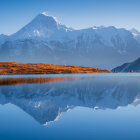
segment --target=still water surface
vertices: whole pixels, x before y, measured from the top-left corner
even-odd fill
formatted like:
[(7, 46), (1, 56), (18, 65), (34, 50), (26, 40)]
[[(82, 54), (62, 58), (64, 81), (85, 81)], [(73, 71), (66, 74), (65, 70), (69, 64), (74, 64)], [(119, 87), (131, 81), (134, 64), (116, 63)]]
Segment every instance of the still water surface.
[(48, 75), (38, 75), (4, 76), (0, 76), (0, 140), (73, 140), (126, 140), (140, 140), (140, 73), (131, 73), (123, 74), (82, 74)]

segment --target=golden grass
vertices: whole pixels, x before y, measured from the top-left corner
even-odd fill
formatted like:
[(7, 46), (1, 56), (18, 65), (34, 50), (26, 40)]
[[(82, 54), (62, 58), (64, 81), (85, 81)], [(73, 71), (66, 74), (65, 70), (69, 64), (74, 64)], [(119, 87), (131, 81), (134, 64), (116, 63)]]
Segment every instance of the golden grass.
[(24, 63), (8, 62), (0, 62), (0, 75), (6, 75), (23, 74), (58, 74), (75, 73), (107, 73), (111, 71), (108, 70), (95, 68), (87, 67), (74, 66), (68, 65), (67, 66), (63, 65), (44, 64), (42, 63)]

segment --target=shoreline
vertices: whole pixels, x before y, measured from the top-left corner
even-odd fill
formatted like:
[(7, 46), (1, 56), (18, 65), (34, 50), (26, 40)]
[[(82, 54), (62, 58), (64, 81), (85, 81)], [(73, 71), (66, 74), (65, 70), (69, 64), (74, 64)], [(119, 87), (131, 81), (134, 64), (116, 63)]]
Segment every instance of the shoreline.
[(104, 69), (95, 68), (89, 67), (78, 66), (66, 65), (56, 65), (52, 64), (36, 63), (25, 63), (9, 62), (0, 62), (0, 75), (26, 75), (37, 74), (35, 75), (44, 74), (72, 74), (89, 73), (112, 73), (111, 71)]

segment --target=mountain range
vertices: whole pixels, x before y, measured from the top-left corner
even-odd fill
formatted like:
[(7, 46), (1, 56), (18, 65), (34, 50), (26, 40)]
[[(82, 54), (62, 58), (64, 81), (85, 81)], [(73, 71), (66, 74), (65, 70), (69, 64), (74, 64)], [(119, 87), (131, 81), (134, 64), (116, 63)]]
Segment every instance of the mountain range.
[(55, 17), (48, 15), (44, 12), (37, 15), (31, 22), (15, 33), (9, 36), (5, 35), (0, 35), (0, 60), (4, 62), (4, 61), (25, 62), (47, 63), (56, 64), (63, 64), (83, 66), (87, 66), (99, 68), (111, 69), (128, 61), (134, 60), (140, 56), (140, 32), (135, 29), (129, 30), (124, 29), (126, 28), (117, 28), (113, 26), (106, 27), (102, 26), (98, 27), (94, 26), (90, 28), (82, 29), (79, 30), (68, 27), (60, 23)]

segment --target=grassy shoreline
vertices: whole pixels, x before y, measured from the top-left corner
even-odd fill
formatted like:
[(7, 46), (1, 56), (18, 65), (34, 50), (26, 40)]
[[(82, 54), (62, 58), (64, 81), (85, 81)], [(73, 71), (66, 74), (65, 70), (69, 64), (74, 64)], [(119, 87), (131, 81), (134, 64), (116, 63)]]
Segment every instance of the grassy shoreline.
[(9, 75), (32, 74), (61, 74), (78, 73), (108, 73), (111, 71), (104, 69), (102, 69), (87, 67), (74, 66), (68, 65), (57, 65), (51, 64), (35, 63), (25, 63), (9, 62), (0, 62), (0, 75)]

